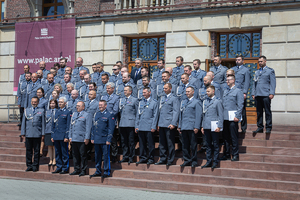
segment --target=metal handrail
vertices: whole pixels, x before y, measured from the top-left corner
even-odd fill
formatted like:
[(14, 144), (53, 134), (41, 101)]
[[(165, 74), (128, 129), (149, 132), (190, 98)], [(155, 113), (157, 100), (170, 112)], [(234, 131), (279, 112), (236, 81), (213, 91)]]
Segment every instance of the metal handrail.
[[(7, 123), (12, 122), (18, 122), (18, 120), (14, 120), (10, 121), (10, 109), (19, 109), (18, 105), (16, 104), (0, 104), (0, 110), (1, 109), (6, 109), (8, 110), (7, 119)], [(0, 121), (1, 122), (6, 122), (4, 121)], [(4, 108), (1, 108), (2, 107), (4, 106)], [(18, 116), (17, 119), (19, 118)]]

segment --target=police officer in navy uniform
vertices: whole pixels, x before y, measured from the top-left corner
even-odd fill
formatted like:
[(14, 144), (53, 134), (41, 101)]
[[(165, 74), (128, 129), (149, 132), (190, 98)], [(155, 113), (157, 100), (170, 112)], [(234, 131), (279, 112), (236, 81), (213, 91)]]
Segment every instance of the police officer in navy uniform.
[[(220, 132), (223, 127), (223, 110), (222, 101), (214, 95), (215, 86), (208, 86), (207, 89), (207, 99), (204, 100), (203, 105), (203, 113), (201, 131), (206, 137), (205, 137), (207, 145), (206, 153), (207, 163), (200, 168), (205, 168), (210, 167), (213, 169), (217, 167), (219, 160), (219, 138)], [(212, 130), (212, 122), (216, 122), (217, 127)], [(211, 155), (213, 154), (214, 156)]]
[[(99, 105), (99, 111), (94, 115), (93, 122), (91, 138), (91, 142), (95, 145), (95, 152), (96, 172), (92, 175), (89, 177), (93, 178), (91, 177), (101, 176), (102, 169), (101, 171), (102, 160), (102, 158), (104, 162), (103, 164), (104, 174), (103, 172), (102, 178), (106, 178), (106, 177), (110, 176), (111, 171), (110, 162), (110, 146), (115, 126), (115, 121), (114, 114), (111, 113), (107, 111), (107, 102), (104, 100), (100, 100)], [(103, 154), (103, 159), (102, 157)]]
[(20, 114), (20, 124), (19, 122), (18, 126), (21, 126), (22, 121), (24, 112), (24, 106), (25, 108), (28, 106), (25, 106), (25, 100), (27, 93), (27, 87), (31, 82), (31, 74), (30, 72), (26, 72), (25, 75), (25, 81), (23, 81), (18, 85), (17, 98), (18, 103), (17, 103), (19, 108)]
[(258, 127), (256, 131), (253, 131), (254, 134), (261, 133), (262, 133), (264, 128), (263, 121), (263, 110), (265, 110), (266, 128), (266, 134), (270, 134), (272, 129), (272, 118), (271, 105), (271, 101), (274, 97), (275, 93), (276, 83), (275, 71), (271, 68), (265, 65), (267, 61), (265, 56), (260, 56), (258, 61), (260, 68), (260, 69), (255, 72), (254, 80), (252, 90), (252, 97), (255, 101), (257, 114), (257, 127)]
[[(155, 150), (154, 139), (153, 135), (155, 132), (157, 127), (158, 117), (158, 105), (157, 100), (151, 98), (151, 90), (148, 86), (143, 89), (143, 94), (144, 98), (143, 100), (139, 102), (138, 113), (137, 111), (135, 126), (135, 132), (138, 133), (139, 139), (139, 145), (140, 153), (139, 160), (136, 164), (145, 163), (150, 164), (154, 164), (154, 148)], [(148, 156), (147, 153), (147, 146), (148, 148)]]
[(30, 107), (31, 107), (31, 98), (37, 95), (36, 94), (37, 89), (41, 88), (42, 86), (38, 81), (37, 82), (38, 78), (36, 73), (33, 73), (31, 77), (32, 82), (29, 85), (28, 83), (27, 90), (27, 94), (25, 98), (25, 108)]
[(74, 167), (74, 171), (69, 175), (75, 175), (84, 176), (86, 172), (87, 166), (87, 150), (86, 145), (88, 145), (90, 138), (91, 131), (92, 125), (92, 116), (88, 113), (84, 111), (84, 109), (85, 105), (83, 101), (79, 101), (76, 106), (77, 112), (72, 113), (69, 135), (69, 139), (72, 144), (72, 151)]
[[(105, 100), (107, 103), (107, 108), (105, 109), (109, 110), (107, 111), (113, 114), (115, 118), (115, 120), (117, 120), (119, 111), (119, 101), (120, 97), (118, 95), (114, 94), (115, 84), (112, 82), (108, 82), (106, 85), (106, 90), (107, 94), (101, 97), (101, 100)], [(116, 162), (118, 152), (118, 148), (117, 141), (118, 140), (117, 129), (115, 129), (114, 132), (113, 137), (111, 141), (111, 160), (112, 162)]]
[(243, 65), (244, 57), (240, 56), (236, 56), (236, 66), (232, 68), (235, 72), (235, 77), (236, 79), (235, 83), (238, 88), (241, 89), (244, 95), (244, 102), (243, 106), (242, 115), (241, 128), (243, 133), (245, 133), (247, 128), (247, 124), (246, 107), (246, 101), (248, 92), (250, 85), (250, 81), (251, 77), (249, 68)]
[(226, 81), (226, 72), (228, 69), (228, 68), (222, 65), (221, 64), (221, 57), (218, 55), (214, 57), (214, 66), (211, 66), (209, 71), (212, 71), (214, 74), (214, 78), (213, 78), (215, 82), (217, 82), (219, 84), (225, 83)]
[[(223, 99), (222, 97), (223, 102), (224, 114), (224, 125), (223, 136), (225, 143), (223, 156), (220, 160), (226, 160), (230, 159), (230, 143), (232, 143), (232, 157), (231, 161), (238, 161), (239, 159), (239, 148), (238, 135), (239, 137), (238, 130), (238, 123), (242, 116), (242, 112), (244, 100), (244, 96), (242, 90), (241, 90), (235, 86), (235, 77), (233, 76), (228, 76), (227, 79), (227, 83), (229, 87), (225, 92), (224, 90)], [(234, 113), (232, 117), (229, 114)]]
[(51, 139), (53, 143), (54, 141), (56, 160), (56, 166), (57, 166), (56, 170), (51, 173), (56, 173), (65, 174), (69, 172), (69, 164), (68, 145), (69, 131), (71, 115), (71, 111), (67, 110), (65, 106), (66, 106), (67, 99), (64, 97), (60, 97), (59, 100), (59, 105), (60, 109), (57, 110), (54, 117), (51, 132), (52, 130)]
[(194, 97), (194, 88), (190, 86), (186, 88), (186, 96), (189, 98), (182, 101), (180, 107), (180, 113), (178, 126), (178, 130), (181, 135), (182, 133), (182, 148), (184, 163), (180, 166), (182, 167), (191, 165), (192, 167), (196, 167), (197, 165), (197, 135), (199, 131), (201, 126), (202, 112), (202, 106), (199, 100), (195, 98)]
[(133, 163), (133, 159), (135, 155), (135, 128), (136, 114), (138, 111), (138, 105), (139, 103), (138, 99), (132, 96), (132, 87), (127, 85), (124, 89), (124, 93), (125, 97), (121, 98), (120, 99), (119, 105), (120, 115), (120, 123), (119, 125), (120, 129), (121, 143), (123, 152), (123, 156), (122, 160), (119, 161), (121, 162), (126, 162)]
[[(45, 113), (44, 109), (38, 108), (37, 107), (37, 106), (39, 102), (39, 98), (38, 97), (34, 97), (31, 99), (31, 103), (32, 107), (26, 108), (24, 111), (24, 115), (22, 120), (21, 133), (22, 138), (26, 138), (26, 163), (27, 167), (26, 171), (31, 171), (35, 172), (39, 170), (40, 147), (41, 141), (45, 140), (44, 139), (45, 131)], [(32, 152), (34, 152), (34, 160), (32, 163)]]
[[(172, 165), (173, 162), (175, 157), (175, 140), (176, 128), (178, 123), (180, 102), (179, 102), (178, 98), (171, 93), (172, 88), (172, 84), (168, 83), (164, 85), (164, 92), (167, 94), (161, 98), (159, 104), (159, 118), (158, 123), (159, 139), (159, 143), (160, 161), (154, 164), (156, 165), (165, 164), (168, 166)], [(168, 152), (168, 157), (167, 154), (167, 150)]]

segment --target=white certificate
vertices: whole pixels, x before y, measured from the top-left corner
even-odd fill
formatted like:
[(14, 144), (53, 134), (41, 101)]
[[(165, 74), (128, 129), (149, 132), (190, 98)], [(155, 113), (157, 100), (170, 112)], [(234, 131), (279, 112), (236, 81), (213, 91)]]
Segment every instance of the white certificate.
[[(218, 125), (218, 121), (211, 121), (211, 131), (215, 132), (215, 131), (219, 126)], [(219, 130), (222, 131), (222, 129)]]
[[(236, 112), (238, 111), (235, 110), (233, 111), (228, 111), (229, 121), (234, 121), (235, 115), (236, 117)], [(242, 120), (242, 116), (241, 119), (238, 121), (241, 121)]]

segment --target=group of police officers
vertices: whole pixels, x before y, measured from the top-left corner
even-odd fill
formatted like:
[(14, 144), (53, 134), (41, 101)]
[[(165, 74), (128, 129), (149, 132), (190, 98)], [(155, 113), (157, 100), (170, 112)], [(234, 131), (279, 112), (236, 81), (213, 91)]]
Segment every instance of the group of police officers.
[[(79, 57), (76, 61), (75, 69), (67, 66), (67, 59), (63, 58), (48, 71), (45, 62), (39, 62), (40, 70), (32, 74), (28, 65), (24, 65), (24, 74), (20, 75), (18, 93), (18, 103), (21, 115), (21, 136), (26, 138), (26, 157), (27, 171), (38, 171), (40, 154), (43, 148), (44, 141), (47, 137), (53, 143), (55, 150), (55, 161), (56, 169), (53, 173), (65, 174), (69, 172), (69, 155), (68, 151), (71, 144), (74, 166), (74, 170), (70, 175), (85, 175), (87, 167), (88, 153), (94, 148), (95, 152), (96, 172), (89, 177), (99, 176), (106, 177), (110, 176), (110, 161), (115, 162), (118, 150), (118, 132), (120, 136), (123, 153), (119, 162), (134, 163), (136, 142), (135, 137), (138, 133), (140, 155), (137, 164), (143, 163), (169, 166), (175, 163), (175, 135), (179, 135), (184, 162), (180, 167), (189, 166), (194, 167), (198, 166), (197, 157), (197, 142), (198, 134), (203, 134), (203, 142), (200, 152), (206, 151), (207, 162), (201, 168), (209, 167), (214, 168), (218, 167), (219, 160), (239, 161), (238, 125), (240, 121), (242, 132), (246, 132), (247, 122), (245, 104), (251, 80), (253, 78), (252, 97), (256, 103), (258, 117), (257, 122), (258, 129), (252, 134), (262, 133), (264, 128), (262, 116), (264, 108), (266, 116), (266, 134), (270, 134), (272, 127), (272, 117), (270, 105), (275, 93), (276, 82), (274, 70), (266, 66), (266, 56), (260, 56), (258, 62), (260, 67), (255, 73), (254, 77), (250, 77), (250, 69), (243, 65), (244, 57), (236, 56), (236, 66), (230, 69), (221, 65), (221, 56), (214, 56), (214, 65), (206, 72), (200, 69), (201, 62), (198, 58), (193, 61), (193, 68), (189, 65), (183, 65), (184, 59), (180, 55), (176, 59), (176, 68), (165, 67), (164, 60), (160, 59), (157, 64), (158, 70), (154, 72), (150, 79), (148, 67), (143, 67), (143, 59), (137, 58), (134, 66), (130, 73), (120, 60), (114, 65), (112, 74), (104, 71), (104, 66), (102, 62), (94, 63), (92, 67), (93, 73), (90, 74), (89, 69), (83, 66), (83, 59)], [(154, 135), (155, 131), (159, 133), (159, 150), (160, 158), (158, 162), (154, 163), (154, 152), (155, 148)], [(223, 156), (219, 159), (219, 140), (221, 133), (224, 140), (224, 149)], [(100, 169), (103, 160), (103, 166), (104, 174)], [(34, 158), (32, 163), (32, 155), (34, 151)], [(230, 153), (230, 144), (233, 150)]]

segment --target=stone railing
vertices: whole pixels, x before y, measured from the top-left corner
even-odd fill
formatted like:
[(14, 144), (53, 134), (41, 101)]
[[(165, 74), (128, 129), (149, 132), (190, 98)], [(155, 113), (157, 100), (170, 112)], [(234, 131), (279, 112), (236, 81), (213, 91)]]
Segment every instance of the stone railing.
[[(163, 9), (162, 7), (173, 5), (174, 5), (174, 0), (115, 0), (115, 2), (116, 10), (128, 10), (129, 12), (134, 11), (139, 8), (149, 8), (158, 10), (159, 9)], [(145, 11), (143, 9), (139, 11)], [(126, 11), (121, 11), (124, 12), (126, 13)]]

